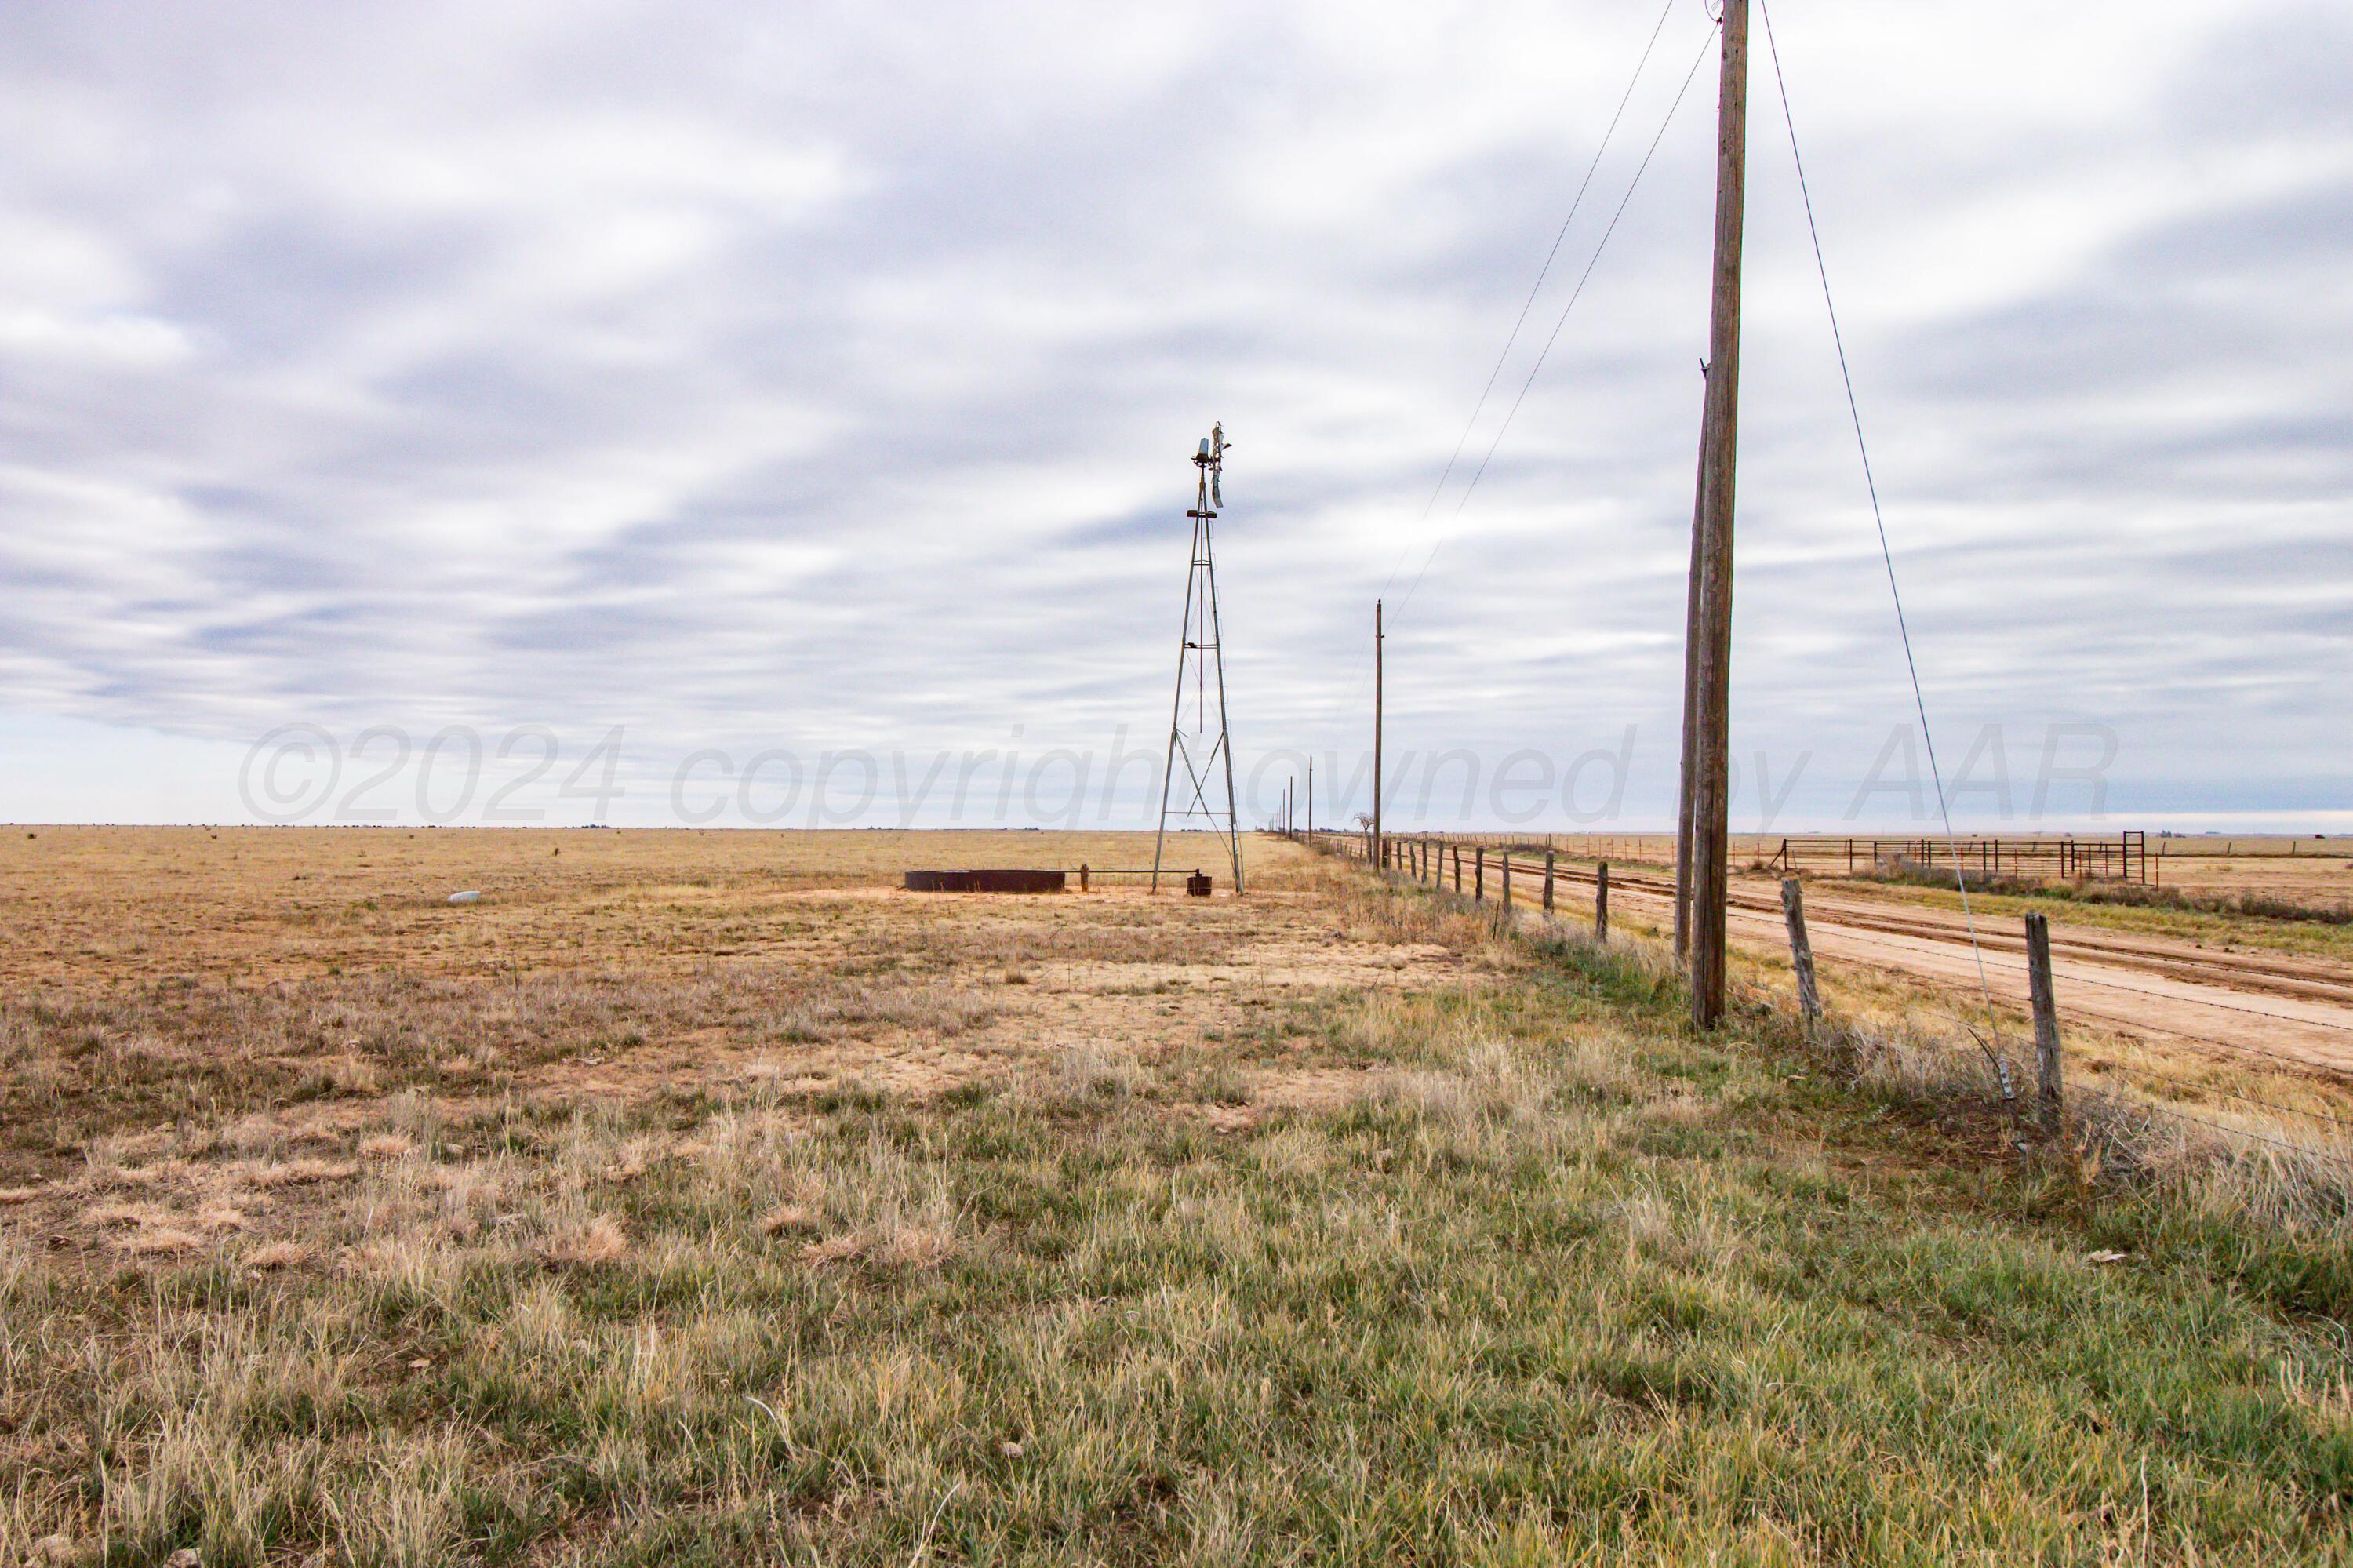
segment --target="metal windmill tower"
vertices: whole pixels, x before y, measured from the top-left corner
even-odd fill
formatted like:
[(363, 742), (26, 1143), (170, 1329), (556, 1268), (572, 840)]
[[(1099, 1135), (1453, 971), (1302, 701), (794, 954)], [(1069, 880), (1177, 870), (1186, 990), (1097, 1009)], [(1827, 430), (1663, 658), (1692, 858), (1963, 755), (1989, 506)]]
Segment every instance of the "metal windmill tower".
[[(1219, 487), (1223, 454), (1228, 447), (1219, 423), (1201, 443), (1194, 459), (1198, 471), (1197, 506), (1187, 514), (1193, 523), (1186, 604), (1152, 885), (1156, 892), (1170, 819), (1205, 819), (1225, 843), (1237, 895), (1242, 891), (1231, 743), (1228, 725), (1213, 550), (1212, 524), (1222, 501)], [(1188, 803), (1173, 811), (1170, 807), (1175, 770), (1180, 759), (1187, 771)], [(1183, 724), (1183, 696), (1187, 687), (1187, 664), (1196, 698), (1196, 722), (1189, 735)], [(1220, 768), (1224, 786), (1222, 813), (1210, 803)], [(1218, 727), (1208, 729), (1208, 703), (1214, 681)]]

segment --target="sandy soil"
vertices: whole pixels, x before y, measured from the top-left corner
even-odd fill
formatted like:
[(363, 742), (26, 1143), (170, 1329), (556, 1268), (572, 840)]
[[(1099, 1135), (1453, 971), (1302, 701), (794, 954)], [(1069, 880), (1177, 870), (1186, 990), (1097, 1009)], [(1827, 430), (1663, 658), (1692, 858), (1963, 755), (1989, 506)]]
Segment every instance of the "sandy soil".
[[(1373, 940), (1331, 927), (1326, 868), (1292, 845), (1247, 842), (1268, 880), (1247, 899), (1150, 894), (1137, 882), (1097, 881), (1090, 893), (1023, 897), (906, 894), (894, 885), (908, 867), (1149, 865), (1150, 834), (72, 829), (14, 832), (0, 847), (0, 1187), (75, 1168), (126, 1140), (201, 1125), (274, 1160), (337, 1141), (402, 1096), (441, 1115), (514, 1100), (550, 1107), (757, 1088), (784, 1103), (871, 1090), (920, 1098), (1021, 1067), (1054, 1070), (1060, 1060), (1155, 1062), (1213, 1044), (1250, 1081), (1282, 1071), (1284, 1046), (1335, 996), (1440, 983), (1461, 960), (1442, 946)], [(1212, 845), (1186, 841), (1174, 863), (1213, 863)], [(480, 902), (448, 906), (457, 890), (480, 891)]]

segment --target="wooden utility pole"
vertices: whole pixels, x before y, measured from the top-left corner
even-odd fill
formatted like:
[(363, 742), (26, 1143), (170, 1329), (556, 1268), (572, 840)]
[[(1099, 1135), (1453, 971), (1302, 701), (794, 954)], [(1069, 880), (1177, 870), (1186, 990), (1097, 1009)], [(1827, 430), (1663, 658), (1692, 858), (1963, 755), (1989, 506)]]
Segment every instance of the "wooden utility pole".
[(1314, 840), (1314, 759), (1311, 752), (1308, 761), (1306, 803), (1306, 822), (1308, 840), (1312, 843)]
[(1374, 732), (1372, 832), (1377, 853), (1382, 835), (1383, 716), (1385, 696), (1383, 607), (1382, 600), (1376, 599), (1376, 710)]
[(1704, 561), (1704, 503), (1708, 450), (1706, 422), (1713, 406), (1704, 394), (1703, 430), (1700, 444), (1687, 590), (1683, 729), (1680, 767), (1676, 842), (1674, 854), (1675, 904), (1673, 915), (1673, 952), (1678, 962), (1685, 960), (1689, 948), (1694, 773), (1697, 736), (1701, 589)]
[(1718, 168), (1710, 356), (1703, 430), (1705, 450), (1700, 495), (1703, 537), (1692, 823), (1692, 901), (1689, 957), (1692, 1016), (1698, 1027), (1714, 1028), (1724, 1017), (1726, 988), (1725, 930), (1728, 887), (1728, 728), (1746, 162), (1748, 0), (1724, 0), (1721, 43)]

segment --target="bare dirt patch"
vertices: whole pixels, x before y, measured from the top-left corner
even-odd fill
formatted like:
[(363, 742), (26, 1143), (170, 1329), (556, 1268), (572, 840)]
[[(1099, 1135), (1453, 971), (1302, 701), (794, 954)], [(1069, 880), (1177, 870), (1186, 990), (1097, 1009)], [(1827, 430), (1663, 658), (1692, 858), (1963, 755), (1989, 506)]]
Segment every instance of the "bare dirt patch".
[[(353, 1180), (520, 1106), (540, 1118), (752, 1094), (783, 1107), (876, 1093), (915, 1102), (1092, 1054), (1165, 1062), (1209, 1047), (1272, 1066), (1331, 997), (1445, 984), (1466, 961), (1448, 944), (1347, 930), (1306, 886), (1327, 873), (1282, 845), (1252, 845), (1262, 884), (1250, 898), (1198, 900), (1115, 885), (1055, 896), (926, 895), (900, 891), (896, 875), (910, 864), (1134, 863), (1150, 853), (1145, 835), (646, 833), (50, 829), (0, 859), (0, 969), (14, 980), (0, 1001), (0, 1228), (69, 1254), (191, 1250), (233, 1234), (283, 1267), (301, 1244), (305, 1210), (342, 1202)], [(486, 892), (481, 904), (449, 908), (437, 897), (459, 885)]]

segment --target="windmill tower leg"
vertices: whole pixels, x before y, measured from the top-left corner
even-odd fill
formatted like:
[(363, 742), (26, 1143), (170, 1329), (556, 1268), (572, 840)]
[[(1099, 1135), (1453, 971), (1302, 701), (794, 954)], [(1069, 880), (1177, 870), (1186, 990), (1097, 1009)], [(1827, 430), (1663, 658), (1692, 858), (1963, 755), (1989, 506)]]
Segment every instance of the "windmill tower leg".
[[(1164, 787), (1155, 837), (1155, 854), (1151, 890), (1156, 892), (1161, 871), (1174, 768), (1181, 745), (1181, 705), (1186, 661), (1194, 610), (1197, 572), (1188, 567), (1185, 612), (1181, 625), (1176, 690), (1172, 702), (1171, 729), (1164, 768)], [(1196, 561), (1198, 557), (1200, 523), (1197, 519), (1191, 553)]]

